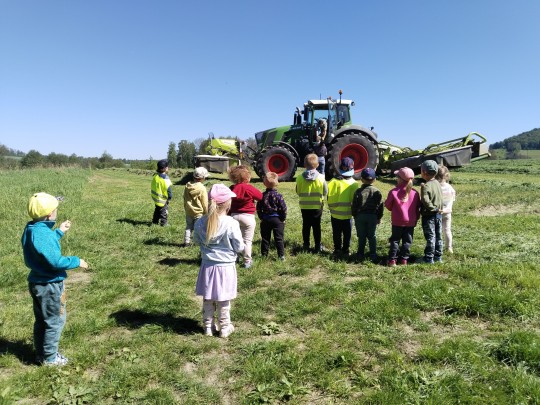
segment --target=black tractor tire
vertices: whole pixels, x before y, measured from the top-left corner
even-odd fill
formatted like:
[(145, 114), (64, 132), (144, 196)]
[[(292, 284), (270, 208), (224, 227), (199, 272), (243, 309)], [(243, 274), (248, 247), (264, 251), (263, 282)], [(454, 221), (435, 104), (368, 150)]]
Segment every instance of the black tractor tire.
[(297, 162), (293, 153), (285, 147), (275, 146), (267, 149), (263, 150), (259, 156), (255, 170), (258, 175), (262, 178), (269, 172), (274, 172), (278, 175), (278, 179), (280, 182), (285, 181), (291, 181), (294, 177), (297, 167)]
[(379, 160), (379, 154), (376, 146), (368, 137), (358, 133), (348, 133), (342, 135), (331, 144), (327, 156), (327, 168), (326, 172), (328, 179), (339, 174), (339, 167), (342, 158), (349, 157), (353, 159), (354, 163), (354, 169), (355, 173), (353, 177), (357, 180), (361, 178), (361, 172), (364, 168), (368, 167), (376, 170)]

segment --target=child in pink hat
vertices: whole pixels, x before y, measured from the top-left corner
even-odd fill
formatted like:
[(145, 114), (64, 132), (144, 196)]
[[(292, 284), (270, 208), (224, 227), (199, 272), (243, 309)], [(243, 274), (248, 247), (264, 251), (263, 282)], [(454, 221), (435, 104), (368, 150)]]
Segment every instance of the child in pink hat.
[[(388, 266), (394, 267), (399, 259), (399, 264), (407, 264), (410, 254), (410, 250), (413, 240), (414, 229), (417, 223), (419, 216), (421, 204), (418, 192), (413, 187), (414, 171), (406, 166), (394, 172), (397, 177), (397, 186), (389, 191), (387, 198), (385, 201), (385, 206), (391, 213), (392, 234), (389, 240), (390, 244), (388, 258)], [(401, 250), (399, 245), (401, 241)]]
[[(237, 277), (236, 264), (237, 254), (243, 252), (245, 247), (238, 221), (227, 215), (231, 206), (231, 199), (237, 195), (223, 184), (213, 184), (208, 196), (209, 200), (208, 214), (200, 218), (195, 224), (193, 239), (194, 243), (200, 246), (202, 260), (195, 289), (196, 294), (203, 297), (203, 320), (206, 336), (212, 336), (214, 332), (220, 331), (220, 336), (226, 338), (235, 330), (230, 318), (231, 300), (237, 297)], [(213, 319), (217, 310), (217, 320)]]

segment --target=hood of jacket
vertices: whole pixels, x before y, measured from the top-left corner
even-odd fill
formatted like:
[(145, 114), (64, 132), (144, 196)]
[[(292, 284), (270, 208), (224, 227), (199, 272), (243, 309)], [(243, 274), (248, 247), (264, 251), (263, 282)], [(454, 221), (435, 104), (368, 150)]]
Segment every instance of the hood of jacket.
[(195, 198), (200, 197), (203, 193), (207, 193), (207, 191), (203, 184), (199, 182), (193, 182), (195, 183), (188, 182), (185, 187), (185, 191), (190, 197)]
[(306, 179), (304, 180), (313, 181), (317, 179), (317, 177), (321, 174), (315, 169), (311, 169), (313, 170), (307, 170), (302, 173), (302, 176)]

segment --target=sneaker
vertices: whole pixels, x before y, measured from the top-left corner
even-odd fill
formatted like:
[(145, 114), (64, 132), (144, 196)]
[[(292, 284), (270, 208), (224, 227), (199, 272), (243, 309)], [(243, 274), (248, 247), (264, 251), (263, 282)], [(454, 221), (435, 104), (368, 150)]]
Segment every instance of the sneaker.
[(319, 246), (315, 246), (314, 251), (316, 253), (326, 253), (327, 251), (327, 249), (323, 246), (325, 245), (320, 244)]
[(442, 257), (435, 257), (434, 260), (434, 262), (441, 263), (443, 262)]
[(388, 267), (395, 267), (396, 265), (396, 260), (389, 260), (387, 264)]
[(420, 263), (427, 264), (434, 264), (434, 260), (432, 259), (426, 258), (424, 257), (420, 262)]
[(379, 263), (379, 258), (376, 254), (375, 256), (370, 256), (370, 261), (375, 264)]
[(53, 361), (49, 362), (45, 361), (44, 360), (43, 365), (50, 366), (63, 366), (67, 364), (68, 363), (68, 359), (59, 353), (58, 354), (57, 352), (56, 357)]
[(355, 261), (359, 263), (364, 261), (365, 260), (365, 256), (362, 254), (357, 253), (355, 256)]
[(399, 260), (399, 264), (402, 265), (406, 265), (408, 264), (408, 260), (403, 258)]
[(245, 262), (244, 264), (244, 268), (247, 269), (248, 269), (252, 267), (252, 262)]
[(230, 334), (234, 332), (235, 329), (233, 325), (231, 324), (229, 324), (225, 329), (221, 330), (220, 335), (221, 338), (227, 338)]
[(213, 331), (211, 327), (206, 327), (205, 330), (204, 335), (207, 336), (213, 336)]
[(285, 261), (285, 257), (284, 256), (280, 256), (279, 259), (280, 261), (284, 262)]

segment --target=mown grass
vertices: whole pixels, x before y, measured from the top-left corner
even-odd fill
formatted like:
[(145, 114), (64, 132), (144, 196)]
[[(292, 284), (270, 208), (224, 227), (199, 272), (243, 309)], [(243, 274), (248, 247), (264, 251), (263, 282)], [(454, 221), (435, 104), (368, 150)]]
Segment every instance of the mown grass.
[[(4, 224), (0, 242), (0, 403), (221, 403), (225, 404), (279, 402), (302, 404), (323, 403), (419, 404), (540, 403), (540, 288), (538, 236), (540, 232), (540, 161), (483, 161), (452, 173), (457, 195), (454, 217), (455, 254), (444, 256), (444, 264), (388, 268), (378, 264), (335, 261), (330, 256), (301, 253), (301, 223), (293, 182), (279, 185), (290, 209), (286, 227), (287, 261), (279, 263), (274, 250), (268, 259), (257, 257), (252, 270), (239, 269), (239, 297), (233, 303), (232, 318), (238, 330), (227, 340), (203, 337), (200, 322), (200, 300), (193, 292), (200, 261), (196, 247), (182, 247), (184, 218), (181, 202), (183, 186), (180, 178), (173, 178), (175, 195), (170, 210), (170, 227), (150, 227), (153, 208), (149, 195), (150, 177), (121, 170), (33, 170), (0, 172), (0, 209)], [(19, 239), (26, 221), (26, 200), (36, 190), (66, 197), (59, 210), (59, 222), (69, 218), (74, 224), (61, 243), (65, 254), (77, 254), (91, 263), (90, 271), (74, 270), (68, 279), (68, 320), (61, 341), (62, 352), (71, 359), (70, 365), (59, 370), (33, 365), (32, 334), (33, 318)], [(389, 216), (386, 212), (378, 231), (379, 255), (385, 258), (390, 231)], [(425, 241), (418, 226), (412, 251), (414, 257), (421, 257)], [(332, 247), (329, 216), (326, 211), (323, 221), (323, 244)], [(376, 184), (386, 194), (395, 181), (381, 178)], [(215, 176), (210, 182), (226, 181), (224, 176)], [(255, 236), (255, 256), (260, 238)]]

